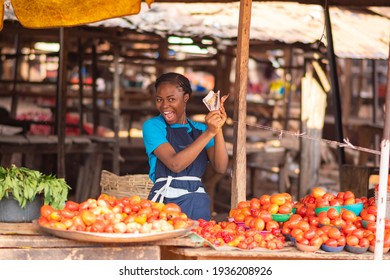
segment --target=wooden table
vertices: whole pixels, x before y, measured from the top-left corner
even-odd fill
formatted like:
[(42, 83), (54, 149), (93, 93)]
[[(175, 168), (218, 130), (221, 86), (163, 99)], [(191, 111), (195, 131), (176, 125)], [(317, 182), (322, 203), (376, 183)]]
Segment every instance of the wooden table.
[[(355, 254), (345, 251), (332, 253), (319, 250), (316, 252), (303, 252), (298, 250), (288, 242), (284, 248), (280, 250), (253, 251), (237, 250), (231, 250), (227, 251), (211, 249), (210, 247), (196, 248), (174, 247), (170, 248), (171, 258), (174, 259), (199, 260), (374, 260), (374, 253), (370, 252), (367, 252), (363, 254)], [(383, 255), (383, 260), (390, 260), (390, 252)]]
[(188, 246), (192, 247), (201, 246), (201, 244), (194, 242), (189, 238), (184, 237), (172, 238), (153, 242), (131, 243), (106, 243), (84, 242), (60, 238), (40, 231), (37, 225), (30, 223), (0, 223), (0, 260), (127, 260), (157, 260), (161, 259), (163, 248), (173, 246)]

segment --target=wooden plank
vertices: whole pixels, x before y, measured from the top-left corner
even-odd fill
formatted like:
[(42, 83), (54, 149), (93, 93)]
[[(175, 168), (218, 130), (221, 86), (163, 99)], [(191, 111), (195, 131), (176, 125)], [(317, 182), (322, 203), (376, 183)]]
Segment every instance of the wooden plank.
[[(344, 251), (335, 253), (331, 253), (320, 250), (316, 252), (304, 252), (297, 250), (293, 245), (279, 250), (250, 251), (238, 250), (215, 250), (209, 247), (201, 248), (171, 248), (171, 253), (178, 255), (187, 259), (193, 259), (216, 260), (220, 259), (227, 260), (240, 260), (249, 259), (258, 260), (262, 259), (273, 260), (374, 260), (374, 253), (368, 252), (361, 254), (355, 254)], [(385, 254), (383, 259), (390, 260), (390, 254)]]
[(89, 248), (91, 247), (83, 248), (36, 248), (14, 249), (15, 248), (7, 249), (0, 249), (0, 259), (3, 260), (160, 260), (160, 246), (135, 246), (133, 247), (125, 247), (121, 248), (117, 247)]

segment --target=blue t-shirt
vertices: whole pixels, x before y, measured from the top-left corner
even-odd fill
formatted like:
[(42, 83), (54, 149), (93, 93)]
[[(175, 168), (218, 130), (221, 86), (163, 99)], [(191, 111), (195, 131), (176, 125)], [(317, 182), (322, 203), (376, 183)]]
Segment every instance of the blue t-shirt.
[[(148, 120), (144, 122), (142, 129), (143, 135), (143, 139), (146, 150), (148, 157), (150, 169), (149, 176), (154, 183), (155, 179), (155, 170), (157, 159), (154, 153), (154, 150), (163, 144), (168, 142), (167, 137), (167, 130), (166, 128), (167, 124), (161, 114)], [(207, 129), (207, 125), (203, 123), (193, 121), (188, 119), (188, 120), (195, 128), (200, 130), (203, 132)], [(187, 123), (188, 124), (172, 124), (171, 127), (176, 128), (187, 127), (187, 131), (189, 134), (192, 130), (191, 126)], [(214, 146), (214, 138), (209, 141), (209, 143), (205, 146), (206, 150), (213, 146)]]

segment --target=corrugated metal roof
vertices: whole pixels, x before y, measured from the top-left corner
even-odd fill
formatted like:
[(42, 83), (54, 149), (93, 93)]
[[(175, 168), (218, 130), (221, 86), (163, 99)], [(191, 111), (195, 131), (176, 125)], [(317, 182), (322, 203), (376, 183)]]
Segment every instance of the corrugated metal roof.
[[(222, 39), (236, 39), (239, 17), (239, 2), (233, 3), (153, 3), (150, 10), (144, 5), (141, 10), (140, 14), (122, 18), (113, 19), (91, 24), (93, 26), (119, 26), (145, 32), (152, 32), (165, 36), (169, 35), (186, 36), (209, 36)], [(269, 41), (279, 41), (287, 44), (296, 43), (314, 44), (322, 38), (322, 42), (326, 45), (326, 41), (322, 35), (325, 31), (323, 7), (316, 5), (307, 5), (295, 3), (261, 2), (252, 2), (251, 28), (250, 35), (252, 40)], [(389, 51), (390, 31), (390, 19), (384, 16), (349, 10), (336, 7), (330, 7), (330, 14), (332, 26), (335, 54), (341, 58), (372, 59), (387, 59)]]

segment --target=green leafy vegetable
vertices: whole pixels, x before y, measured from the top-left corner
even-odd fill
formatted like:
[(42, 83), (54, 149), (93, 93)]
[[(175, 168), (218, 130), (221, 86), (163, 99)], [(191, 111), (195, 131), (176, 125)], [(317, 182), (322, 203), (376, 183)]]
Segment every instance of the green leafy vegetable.
[(29, 169), (25, 167), (17, 167), (13, 165), (10, 167), (4, 168), (0, 166), (0, 200), (4, 198), (13, 197), (23, 209), (26, 205), (26, 203), (34, 200), (36, 195), (44, 195), (44, 203), (51, 205), (54, 209), (59, 209), (63, 208), (67, 199), (68, 193), (71, 188), (62, 178), (57, 178), (53, 175), (45, 175), (38, 171)]

